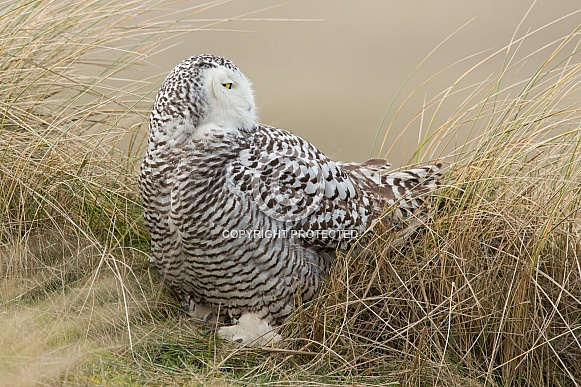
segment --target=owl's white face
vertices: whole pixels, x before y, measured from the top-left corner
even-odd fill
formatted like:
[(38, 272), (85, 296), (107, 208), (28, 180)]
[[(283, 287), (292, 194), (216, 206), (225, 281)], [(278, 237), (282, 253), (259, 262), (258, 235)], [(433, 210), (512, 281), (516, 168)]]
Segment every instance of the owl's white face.
[(205, 134), (218, 128), (221, 131), (230, 131), (242, 128), (248, 128), (253, 126), (256, 122), (256, 114), (253, 93), (250, 81), (240, 71), (221, 66), (203, 69), (203, 86), (207, 100), (208, 110), (203, 118), (194, 134), (195, 137), (202, 138)]
[(222, 134), (242, 129), (252, 129), (256, 123), (255, 105), (251, 83), (230, 60), (213, 55), (203, 54), (185, 59), (172, 70), (162, 85), (156, 99), (150, 118), (149, 150), (154, 150), (160, 145), (176, 146), (194, 139), (211, 140), (215, 134)]

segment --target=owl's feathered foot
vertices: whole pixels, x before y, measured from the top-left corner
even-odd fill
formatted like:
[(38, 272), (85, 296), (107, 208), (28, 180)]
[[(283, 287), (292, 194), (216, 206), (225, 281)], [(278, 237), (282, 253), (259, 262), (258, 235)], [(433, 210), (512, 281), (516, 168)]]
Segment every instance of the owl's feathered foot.
[(181, 312), (189, 317), (202, 322), (202, 328), (212, 325), (205, 333), (208, 334), (212, 332), (217, 331), (219, 337), (246, 346), (252, 347), (269, 346), (282, 340), (282, 336), (277, 332), (277, 328), (273, 327), (264, 319), (253, 313), (246, 313), (241, 316), (236, 324), (217, 328), (216, 323), (220, 322), (223, 323), (225, 319), (225, 315), (221, 315), (217, 320), (218, 310), (201, 304), (195, 303), (189, 295), (182, 295), (179, 297), (181, 306)]
[(270, 346), (278, 342), (282, 341), (282, 336), (277, 332), (277, 328), (273, 327), (264, 319), (253, 313), (244, 313), (238, 320), (237, 324), (229, 326), (221, 327), (218, 330), (218, 337), (238, 343), (242, 345), (251, 347)]

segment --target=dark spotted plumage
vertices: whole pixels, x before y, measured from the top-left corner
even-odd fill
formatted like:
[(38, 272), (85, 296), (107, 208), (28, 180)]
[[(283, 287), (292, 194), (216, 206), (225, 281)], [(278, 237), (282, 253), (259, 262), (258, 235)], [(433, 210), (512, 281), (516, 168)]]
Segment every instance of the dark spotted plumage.
[(186, 59), (171, 72), (161, 87), (151, 115), (148, 149), (142, 165), (139, 184), (147, 224), (151, 234), (151, 261), (189, 309), (200, 306), (235, 322), (245, 313), (251, 313), (274, 326), (283, 322), (293, 310), (296, 300), (308, 301), (313, 298), (335, 258), (335, 249), (352, 237), (362, 234), (390, 207), (390, 222), (405, 228), (419, 213), (427, 194), (437, 185), (439, 165), (392, 173), (388, 172), (389, 165), (385, 160), (377, 159), (362, 163), (340, 164), (330, 160), (314, 146), (289, 132), (256, 123), (250, 83), (232, 62), (216, 56), (201, 55)]

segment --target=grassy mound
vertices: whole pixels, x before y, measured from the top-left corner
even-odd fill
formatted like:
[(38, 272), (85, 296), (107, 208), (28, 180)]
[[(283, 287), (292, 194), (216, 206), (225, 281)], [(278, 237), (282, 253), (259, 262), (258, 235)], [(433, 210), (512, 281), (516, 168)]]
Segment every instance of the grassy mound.
[[(440, 158), (440, 144), (448, 144), (469, 127), (470, 138), (446, 159), (445, 181), (435, 196), (438, 210), (429, 223), (402, 244), (394, 246), (384, 232), (373, 242), (340, 256), (320, 299), (303, 307), (284, 327), (285, 340), (279, 348), (259, 350), (238, 348), (177, 317), (175, 301), (162, 288), (147, 264), (148, 241), (137, 198), (135, 164), (141, 152), (120, 153), (116, 145), (145, 122), (151, 104), (146, 92), (118, 75), (141, 59), (150, 46), (127, 47), (122, 39), (143, 33), (143, 25), (127, 26), (153, 4), (108, 1), (70, 2), (15, 1), (0, 11), (0, 68), (4, 93), (0, 99), (0, 354), (0, 385), (89, 384), (151, 385), (265, 383), (281, 385), (311, 384), (524, 385), (577, 385), (581, 379), (581, 242), (580, 69), (577, 31), (554, 43), (545, 63), (524, 83), (511, 84), (505, 79), (521, 62), (508, 59), (499, 76), (478, 84), (446, 124), (429, 132), (418, 150), (418, 158)], [(438, 108), (449, 92), (427, 105)]]
[(402, 246), (396, 247), (384, 236), (340, 260), (324, 291), (325, 297), (298, 317), (292, 334), (309, 340), (297, 340), (300, 349), (316, 352), (320, 363), (332, 364), (333, 372), (375, 373), (394, 368), (395, 380), (404, 384), (437, 385), (576, 385), (581, 379), (581, 110), (579, 86), (581, 71), (578, 48), (579, 36), (576, 32), (556, 43), (550, 57), (530, 80), (510, 87), (518, 95), (508, 99), (501, 85), (508, 72), (521, 63), (509, 63), (500, 76), (475, 91), (473, 95), (484, 94), (485, 98), (472, 106), (466, 106), (444, 126), (436, 130), (425, 144), (426, 150), (448, 141), (460, 127), (470, 126), (477, 136), (458, 150), (445, 173), (445, 181), (437, 195), (438, 211), (421, 232)]

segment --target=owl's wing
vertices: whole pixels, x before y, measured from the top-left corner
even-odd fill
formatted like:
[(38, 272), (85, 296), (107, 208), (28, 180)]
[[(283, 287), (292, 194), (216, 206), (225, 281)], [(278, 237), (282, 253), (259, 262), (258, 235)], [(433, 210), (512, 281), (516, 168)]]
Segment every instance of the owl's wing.
[(261, 211), (270, 217), (285, 223), (291, 237), (299, 237), (320, 247), (336, 248), (338, 242), (363, 232), (373, 211), (373, 202), (363, 193), (358, 185), (342, 168), (305, 140), (283, 130), (261, 125), (252, 133), (247, 145), (236, 162), (231, 165), (230, 175), (234, 187), (245, 195), (250, 195)]
[(293, 233), (307, 243), (320, 247), (336, 248), (338, 244), (360, 236), (388, 209), (390, 215), (385, 217), (390, 227), (403, 230), (407, 234), (417, 227), (425, 211), (424, 201), (439, 182), (439, 165), (429, 166), (396, 172), (390, 171), (388, 161), (381, 159), (370, 160), (364, 163), (335, 163), (311, 144), (297, 136), (282, 130), (265, 126), (257, 126), (236, 163), (232, 164), (231, 176), (235, 187), (241, 192), (252, 197), (261, 211), (272, 218), (284, 222)]

